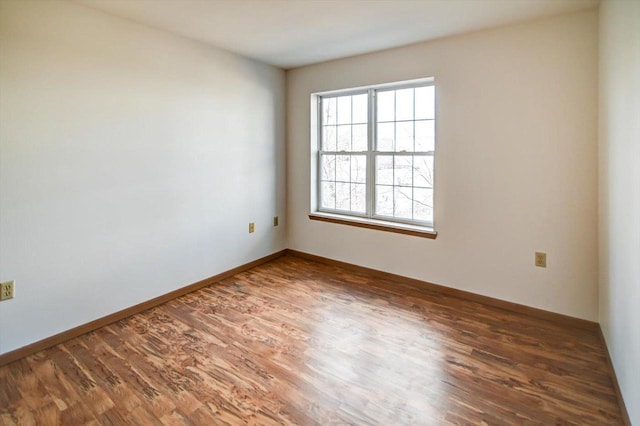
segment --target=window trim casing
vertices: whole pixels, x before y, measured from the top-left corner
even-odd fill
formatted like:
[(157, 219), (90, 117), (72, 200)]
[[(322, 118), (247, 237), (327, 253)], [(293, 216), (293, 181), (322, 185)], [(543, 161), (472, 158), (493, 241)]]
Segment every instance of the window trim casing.
[[(434, 149), (430, 151), (377, 151), (377, 92), (435, 86), (435, 77), (424, 78), (345, 89), (317, 92), (311, 95), (312, 116), (315, 120), (315, 127), (311, 122), (311, 154), (313, 166), (311, 172), (311, 179), (316, 184), (311, 197), (311, 208), (310, 219), (345, 224), (356, 224), (363, 227), (376, 229), (389, 228), (384, 230), (412, 235), (421, 234), (428, 238), (434, 238), (438, 234), (435, 230), (435, 202), (433, 208), (433, 216), (432, 221), (423, 221), (399, 218), (375, 214), (375, 162), (378, 155), (432, 156), (433, 160), (434, 183), (431, 189), (433, 193), (433, 201), (436, 197), (435, 178), (435, 152), (437, 145), (437, 118), (436, 103), (434, 98)], [(367, 172), (366, 189), (366, 208), (364, 213), (347, 210), (321, 208), (321, 182), (320, 175), (322, 154), (335, 155), (366, 155)], [(368, 94), (368, 127), (367, 151), (322, 151), (323, 124), (322, 119), (322, 99), (329, 97), (351, 96)]]

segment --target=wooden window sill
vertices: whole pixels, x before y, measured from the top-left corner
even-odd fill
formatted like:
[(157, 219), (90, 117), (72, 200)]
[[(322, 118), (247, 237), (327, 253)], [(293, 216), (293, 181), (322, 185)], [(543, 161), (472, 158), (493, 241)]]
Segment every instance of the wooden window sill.
[(327, 213), (316, 212), (309, 214), (309, 219), (314, 220), (340, 224), (371, 229), (408, 235), (425, 238), (434, 239), (437, 237), (437, 233), (434, 229), (430, 228), (413, 225), (390, 222), (372, 219), (352, 217), (348, 217), (340, 215)]

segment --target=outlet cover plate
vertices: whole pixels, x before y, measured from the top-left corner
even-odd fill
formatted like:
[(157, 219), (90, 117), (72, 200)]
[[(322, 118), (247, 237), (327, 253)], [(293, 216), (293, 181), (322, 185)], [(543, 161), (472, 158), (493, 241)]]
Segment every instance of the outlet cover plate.
[(547, 264), (546, 255), (547, 257), (546, 253), (542, 252), (535, 252), (535, 266), (540, 267), (546, 268)]
[(14, 298), (14, 286), (15, 284), (13, 280), (9, 281), (8, 281), (0, 283), (0, 301), (1, 301)]

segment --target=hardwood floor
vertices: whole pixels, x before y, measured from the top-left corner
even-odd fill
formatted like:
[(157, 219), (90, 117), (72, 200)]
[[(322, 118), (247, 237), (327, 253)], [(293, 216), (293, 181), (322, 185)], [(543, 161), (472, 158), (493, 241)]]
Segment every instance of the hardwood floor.
[(417, 288), (290, 256), (285, 256), (190, 294), (0, 368), (0, 425), (157, 424), (377, 424), (388, 425), (411, 424), (575, 424), (614, 425), (623, 423), (607, 367), (605, 353), (595, 331), (572, 328)]

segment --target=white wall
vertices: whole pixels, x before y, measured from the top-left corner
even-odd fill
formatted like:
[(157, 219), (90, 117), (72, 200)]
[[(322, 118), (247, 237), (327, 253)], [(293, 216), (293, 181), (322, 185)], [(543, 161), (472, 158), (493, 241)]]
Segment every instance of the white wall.
[[(287, 151), (289, 244), (290, 248), (594, 321), (598, 319), (597, 250), (597, 10), (583, 12), (314, 65), (287, 72)], [(437, 135), (435, 216), (438, 238), (433, 240), (309, 220), (310, 157), (309, 98), (313, 92), (418, 78), (435, 76), (437, 91)], [(534, 251), (548, 252), (548, 268), (534, 268)]]
[(599, 188), (600, 272), (600, 322), (632, 424), (640, 425), (640, 305), (640, 2), (604, 0), (600, 7), (600, 146), (599, 156), (600, 174)]
[[(285, 248), (284, 227), (272, 228), (272, 216), (285, 214), (284, 147), (284, 71), (65, 1), (2, 1), (0, 8), (0, 280), (16, 279), (15, 299), (0, 303), (0, 352), (1, 354)], [(256, 221), (256, 232), (248, 235), (248, 221)]]

